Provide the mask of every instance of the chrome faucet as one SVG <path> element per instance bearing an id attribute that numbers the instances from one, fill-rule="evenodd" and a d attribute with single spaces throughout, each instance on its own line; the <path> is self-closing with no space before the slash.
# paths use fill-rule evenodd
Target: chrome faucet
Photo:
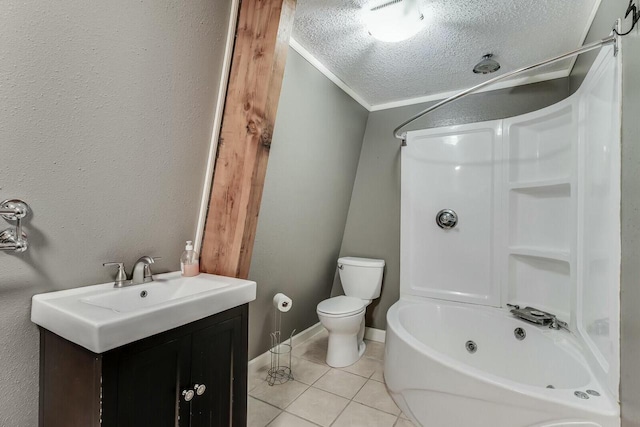
<path id="1" fill-rule="evenodd" d="M 563 329 L 570 331 L 567 323 L 558 319 L 556 315 L 531 307 L 520 308 L 518 305 L 507 304 L 507 306 L 511 308 L 510 312 L 520 319 L 542 326 L 547 326 L 552 329 L 558 330 Z"/>
<path id="2" fill-rule="evenodd" d="M 568 331 L 569 331 L 568 324 L 565 322 L 558 319 L 557 317 L 553 316 L 552 320 L 549 326 L 549 328 L 551 328 L 557 330 L 564 329 Z"/>
<path id="3" fill-rule="evenodd" d="M 153 277 L 151 272 L 150 265 L 154 263 L 159 257 L 142 256 L 135 263 L 133 268 L 131 281 L 130 285 L 134 285 L 151 282 L 153 281 Z"/>

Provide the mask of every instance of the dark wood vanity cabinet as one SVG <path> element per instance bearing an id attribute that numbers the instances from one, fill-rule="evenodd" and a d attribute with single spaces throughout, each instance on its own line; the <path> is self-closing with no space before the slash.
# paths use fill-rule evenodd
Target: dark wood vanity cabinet
<path id="1" fill-rule="evenodd" d="M 141 427 L 193 427 L 246 426 L 247 378 L 247 304 L 101 354 L 96 354 L 41 328 L 40 385 L 40 427 Z M 193 393 L 193 398 L 188 401 L 187 393 L 199 385 L 202 394 Z"/>

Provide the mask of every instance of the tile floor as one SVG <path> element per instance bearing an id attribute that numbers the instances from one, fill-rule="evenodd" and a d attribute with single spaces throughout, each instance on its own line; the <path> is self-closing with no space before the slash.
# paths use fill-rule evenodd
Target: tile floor
<path id="1" fill-rule="evenodd" d="M 376 342 L 368 341 L 366 351 L 363 357 L 352 366 L 337 369 L 329 367 L 325 362 L 327 335 L 326 330 L 300 344 L 295 346 L 293 351 L 292 368 L 295 380 L 281 385 L 269 386 L 265 380 L 268 366 L 263 366 L 249 377 L 248 427 L 393 427 L 412 427 L 413 423 L 406 418 L 395 404 L 387 392 L 382 375 L 383 368 L 384 344 Z"/>

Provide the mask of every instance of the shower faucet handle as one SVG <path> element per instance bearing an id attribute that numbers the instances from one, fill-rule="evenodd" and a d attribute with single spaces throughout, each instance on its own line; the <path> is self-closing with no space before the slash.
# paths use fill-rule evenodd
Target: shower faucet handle
<path id="1" fill-rule="evenodd" d="M 458 216 L 454 210 L 450 209 L 443 209 L 437 213 L 436 218 L 436 223 L 440 228 L 445 229 L 449 229 L 453 228 L 457 225 L 458 221 Z"/>

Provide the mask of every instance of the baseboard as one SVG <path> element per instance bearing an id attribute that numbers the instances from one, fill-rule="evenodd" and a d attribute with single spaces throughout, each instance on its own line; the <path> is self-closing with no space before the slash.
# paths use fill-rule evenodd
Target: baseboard
<path id="1" fill-rule="evenodd" d="M 377 329 L 368 327 L 365 328 L 365 333 L 364 337 L 369 340 L 378 342 L 383 343 L 385 342 L 386 335 L 386 331 L 384 330 Z"/>
<path id="2" fill-rule="evenodd" d="M 301 343 L 311 338 L 324 330 L 324 327 L 319 322 L 293 336 L 293 346 L 294 348 Z M 268 350 L 248 362 L 249 375 L 257 371 L 264 366 L 270 363 L 270 352 Z M 378 342 L 385 343 L 386 331 L 368 327 L 365 330 L 365 339 Z"/>
<path id="3" fill-rule="evenodd" d="M 319 322 L 293 336 L 293 347 L 294 347 L 303 342 L 323 331 L 324 329 L 320 322 Z M 259 370 L 262 367 L 270 363 L 270 353 L 268 349 L 267 351 L 263 353 L 249 361 L 248 365 L 249 367 L 249 373 Z"/>

